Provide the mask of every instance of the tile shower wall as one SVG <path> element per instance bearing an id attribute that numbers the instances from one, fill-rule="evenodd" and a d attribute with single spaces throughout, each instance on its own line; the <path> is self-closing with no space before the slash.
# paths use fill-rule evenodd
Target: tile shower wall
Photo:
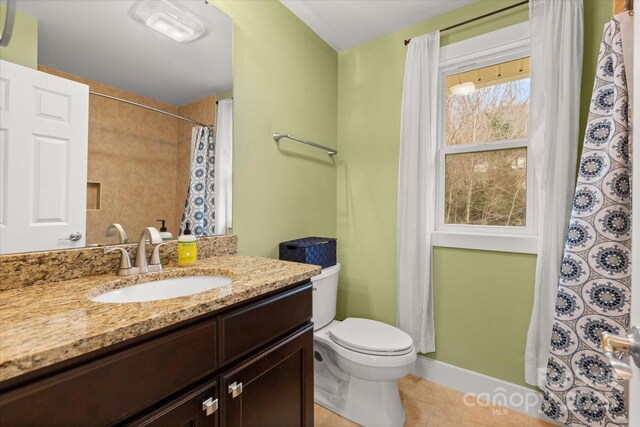
<path id="1" fill-rule="evenodd" d="M 160 227 L 156 220 L 160 218 L 165 219 L 168 230 L 176 237 L 188 183 L 191 124 L 142 108 L 96 96 L 90 96 L 89 113 L 89 143 L 88 182 L 98 183 L 100 191 L 99 209 L 87 209 L 87 243 L 115 243 L 115 237 L 105 237 L 107 226 L 114 222 L 121 223 L 131 240 L 137 239 L 139 231 L 148 226 Z M 91 90 L 151 106 L 171 113 L 184 115 L 213 125 L 215 120 L 215 95 L 183 106 L 178 107 L 39 65 L 39 70 L 89 85 Z"/>

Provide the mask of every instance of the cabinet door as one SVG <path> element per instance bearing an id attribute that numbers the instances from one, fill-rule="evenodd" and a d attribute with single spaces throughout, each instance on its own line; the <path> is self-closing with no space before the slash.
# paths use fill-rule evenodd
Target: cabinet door
<path id="1" fill-rule="evenodd" d="M 195 388 L 164 406 L 148 415 L 128 425 L 131 427 L 150 426 L 157 427 L 218 427 L 218 401 L 217 382 L 213 380 Z"/>
<path id="2" fill-rule="evenodd" d="M 310 324 L 297 332 L 237 366 L 223 373 L 220 378 L 221 422 L 221 427 L 290 427 L 313 426 L 313 326 Z"/>

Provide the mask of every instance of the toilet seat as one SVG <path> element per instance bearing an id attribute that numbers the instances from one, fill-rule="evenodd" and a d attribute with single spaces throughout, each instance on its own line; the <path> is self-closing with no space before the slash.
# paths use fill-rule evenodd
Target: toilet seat
<path id="1" fill-rule="evenodd" d="M 336 342 L 331 336 L 333 330 L 343 322 L 334 320 L 328 325 L 314 332 L 314 345 L 323 345 L 329 348 L 335 353 L 337 362 L 341 359 L 364 368 L 370 368 L 378 372 L 386 372 L 404 367 L 413 364 L 416 359 L 416 354 L 415 347 L 412 345 L 409 351 L 404 354 L 395 353 L 382 355 L 372 354 L 367 354 L 361 351 L 355 351 L 344 346 Z M 351 373 L 352 369 L 347 371 Z"/>
<path id="2" fill-rule="evenodd" d="M 402 331 L 394 327 L 384 323 L 368 319 L 354 318 L 348 318 L 329 330 L 328 335 L 333 342 L 342 347 L 352 351 L 368 355 L 385 356 L 400 356 L 410 353 L 414 351 L 412 338 Z"/>

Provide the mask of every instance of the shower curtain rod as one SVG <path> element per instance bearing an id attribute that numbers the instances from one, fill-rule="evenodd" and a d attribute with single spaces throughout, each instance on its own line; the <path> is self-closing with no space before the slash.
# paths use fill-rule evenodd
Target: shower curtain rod
<path id="1" fill-rule="evenodd" d="M 529 0 L 525 0 L 503 8 L 494 11 L 462 22 L 449 26 L 440 30 L 440 33 L 471 23 L 503 12 L 517 7 L 525 4 L 529 3 Z M 404 44 L 405 46 L 410 43 L 411 39 L 405 39 Z"/>
<path id="2" fill-rule="evenodd" d="M 213 127 L 212 125 L 203 124 L 199 122 L 176 114 L 168 112 L 146 105 L 124 99 L 109 95 L 93 91 L 89 91 L 90 94 L 102 97 L 121 102 L 131 105 L 136 106 L 169 116 L 192 123 L 198 125 L 202 126 Z"/>

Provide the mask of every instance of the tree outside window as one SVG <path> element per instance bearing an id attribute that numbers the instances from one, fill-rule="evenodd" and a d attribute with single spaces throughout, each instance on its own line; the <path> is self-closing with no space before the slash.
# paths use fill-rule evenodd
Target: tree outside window
<path id="1" fill-rule="evenodd" d="M 444 157 L 444 207 L 443 218 L 445 224 L 522 227 L 527 226 L 527 150 L 529 130 L 529 97 L 530 93 L 529 58 L 527 57 L 447 76 L 444 127 L 445 136 L 441 153 Z"/>

